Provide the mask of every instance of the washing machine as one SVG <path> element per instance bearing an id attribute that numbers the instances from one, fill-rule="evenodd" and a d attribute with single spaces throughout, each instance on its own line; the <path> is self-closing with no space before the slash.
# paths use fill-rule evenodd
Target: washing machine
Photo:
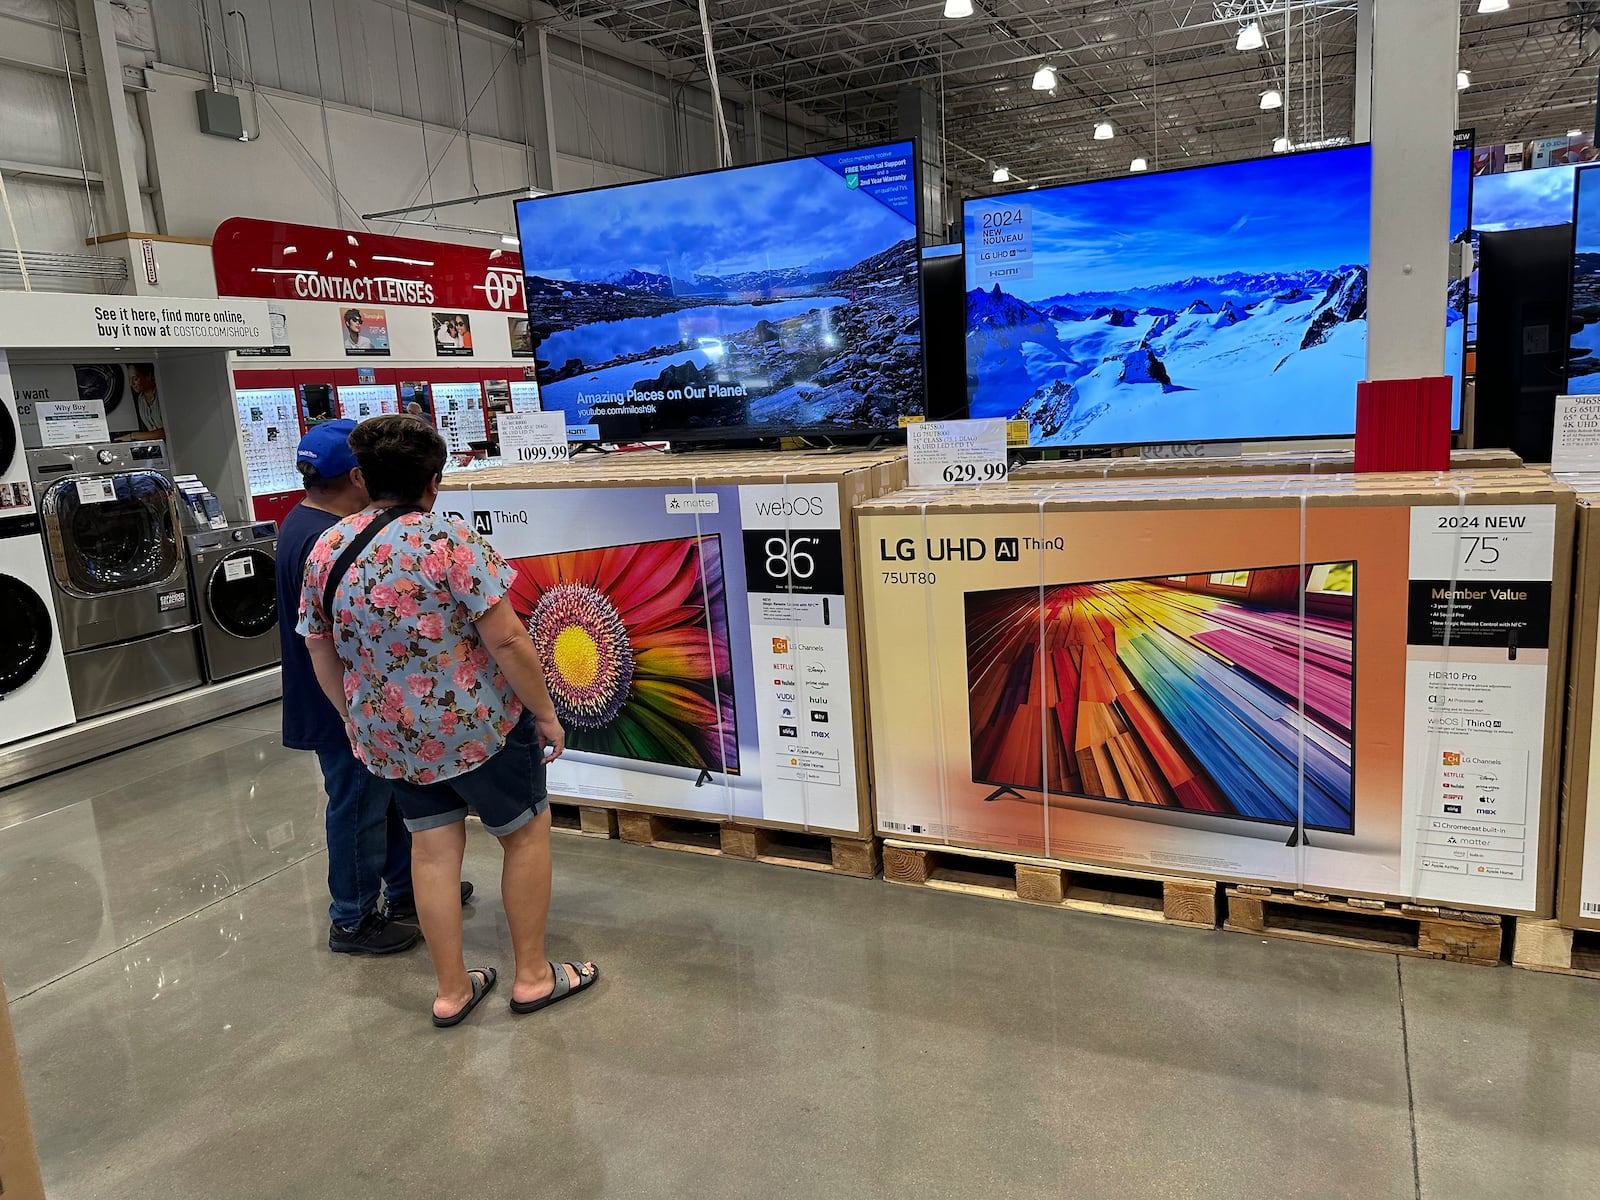
<path id="1" fill-rule="evenodd" d="M 270 521 L 190 534 L 187 538 L 191 584 L 200 618 L 200 636 L 207 679 L 215 682 L 274 665 L 280 660 L 276 605 L 275 560 L 276 524 Z"/>
<path id="2" fill-rule="evenodd" d="M 0 380 L 0 744 L 15 742 L 74 722 L 75 714 L 52 602 L 49 575 L 24 457 L 20 448 L 18 424 L 11 402 L 9 380 Z"/>
<path id="3" fill-rule="evenodd" d="M 162 441 L 133 441 L 35 449 L 27 452 L 28 473 L 33 483 L 72 698 L 79 719 L 120 709 L 199 685 L 202 681 L 198 628 L 192 608 L 176 490 Z"/>

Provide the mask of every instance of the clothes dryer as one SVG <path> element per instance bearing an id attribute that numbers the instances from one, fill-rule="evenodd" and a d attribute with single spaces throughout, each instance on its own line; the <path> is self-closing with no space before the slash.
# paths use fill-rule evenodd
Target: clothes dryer
<path id="1" fill-rule="evenodd" d="M 280 659 L 276 605 L 275 564 L 276 524 L 270 521 L 190 534 L 187 538 L 192 586 L 200 616 L 201 641 L 207 677 L 212 683 L 276 664 Z"/>

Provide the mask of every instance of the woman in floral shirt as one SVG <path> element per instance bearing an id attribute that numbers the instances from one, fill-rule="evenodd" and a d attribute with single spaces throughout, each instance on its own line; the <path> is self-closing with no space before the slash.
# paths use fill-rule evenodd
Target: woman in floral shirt
<path id="1" fill-rule="evenodd" d="M 474 809 L 505 852 L 502 891 L 516 962 L 510 1007 L 518 1013 L 535 1011 L 595 983 L 599 970 L 592 962 L 553 964 L 543 958 L 550 894 L 550 824 L 544 767 L 564 749 L 564 739 L 531 638 L 505 599 L 513 572 L 491 547 L 459 521 L 432 514 L 447 447 L 434 427 L 412 416 L 390 414 L 360 423 L 349 438 L 373 504 L 323 533 L 308 559 L 298 629 L 306 639 L 319 682 L 346 722 L 355 753 L 373 773 L 393 781 L 396 803 L 413 837 L 413 877 L 419 918 L 438 977 L 434 1024 L 457 1025 L 496 983 L 494 967 L 466 969 L 462 953 L 460 881 L 468 807 Z"/>

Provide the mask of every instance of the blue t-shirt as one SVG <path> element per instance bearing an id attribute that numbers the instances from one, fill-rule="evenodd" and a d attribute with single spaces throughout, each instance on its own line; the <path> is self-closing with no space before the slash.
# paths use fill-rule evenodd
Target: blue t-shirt
<path id="1" fill-rule="evenodd" d="M 282 740 L 286 748 L 319 751 L 350 750 L 350 743 L 344 731 L 343 722 L 317 682 L 305 642 L 297 631 L 306 562 L 320 536 L 339 522 L 338 515 L 300 503 L 286 516 L 279 531 L 276 555 L 276 598 L 282 660 Z"/>

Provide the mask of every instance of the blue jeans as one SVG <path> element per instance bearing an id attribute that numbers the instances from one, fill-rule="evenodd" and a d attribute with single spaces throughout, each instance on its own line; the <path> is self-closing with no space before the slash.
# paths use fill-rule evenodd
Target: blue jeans
<path id="1" fill-rule="evenodd" d="M 350 930 L 377 909 L 380 883 L 390 903 L 412 902 L 410 837 L 393 803 L 391 782 L 374 776 L 350 751 L 316 751 L 327 792 L 326 831 L 329 861 L 330 920 L 336 925 Z"/>

